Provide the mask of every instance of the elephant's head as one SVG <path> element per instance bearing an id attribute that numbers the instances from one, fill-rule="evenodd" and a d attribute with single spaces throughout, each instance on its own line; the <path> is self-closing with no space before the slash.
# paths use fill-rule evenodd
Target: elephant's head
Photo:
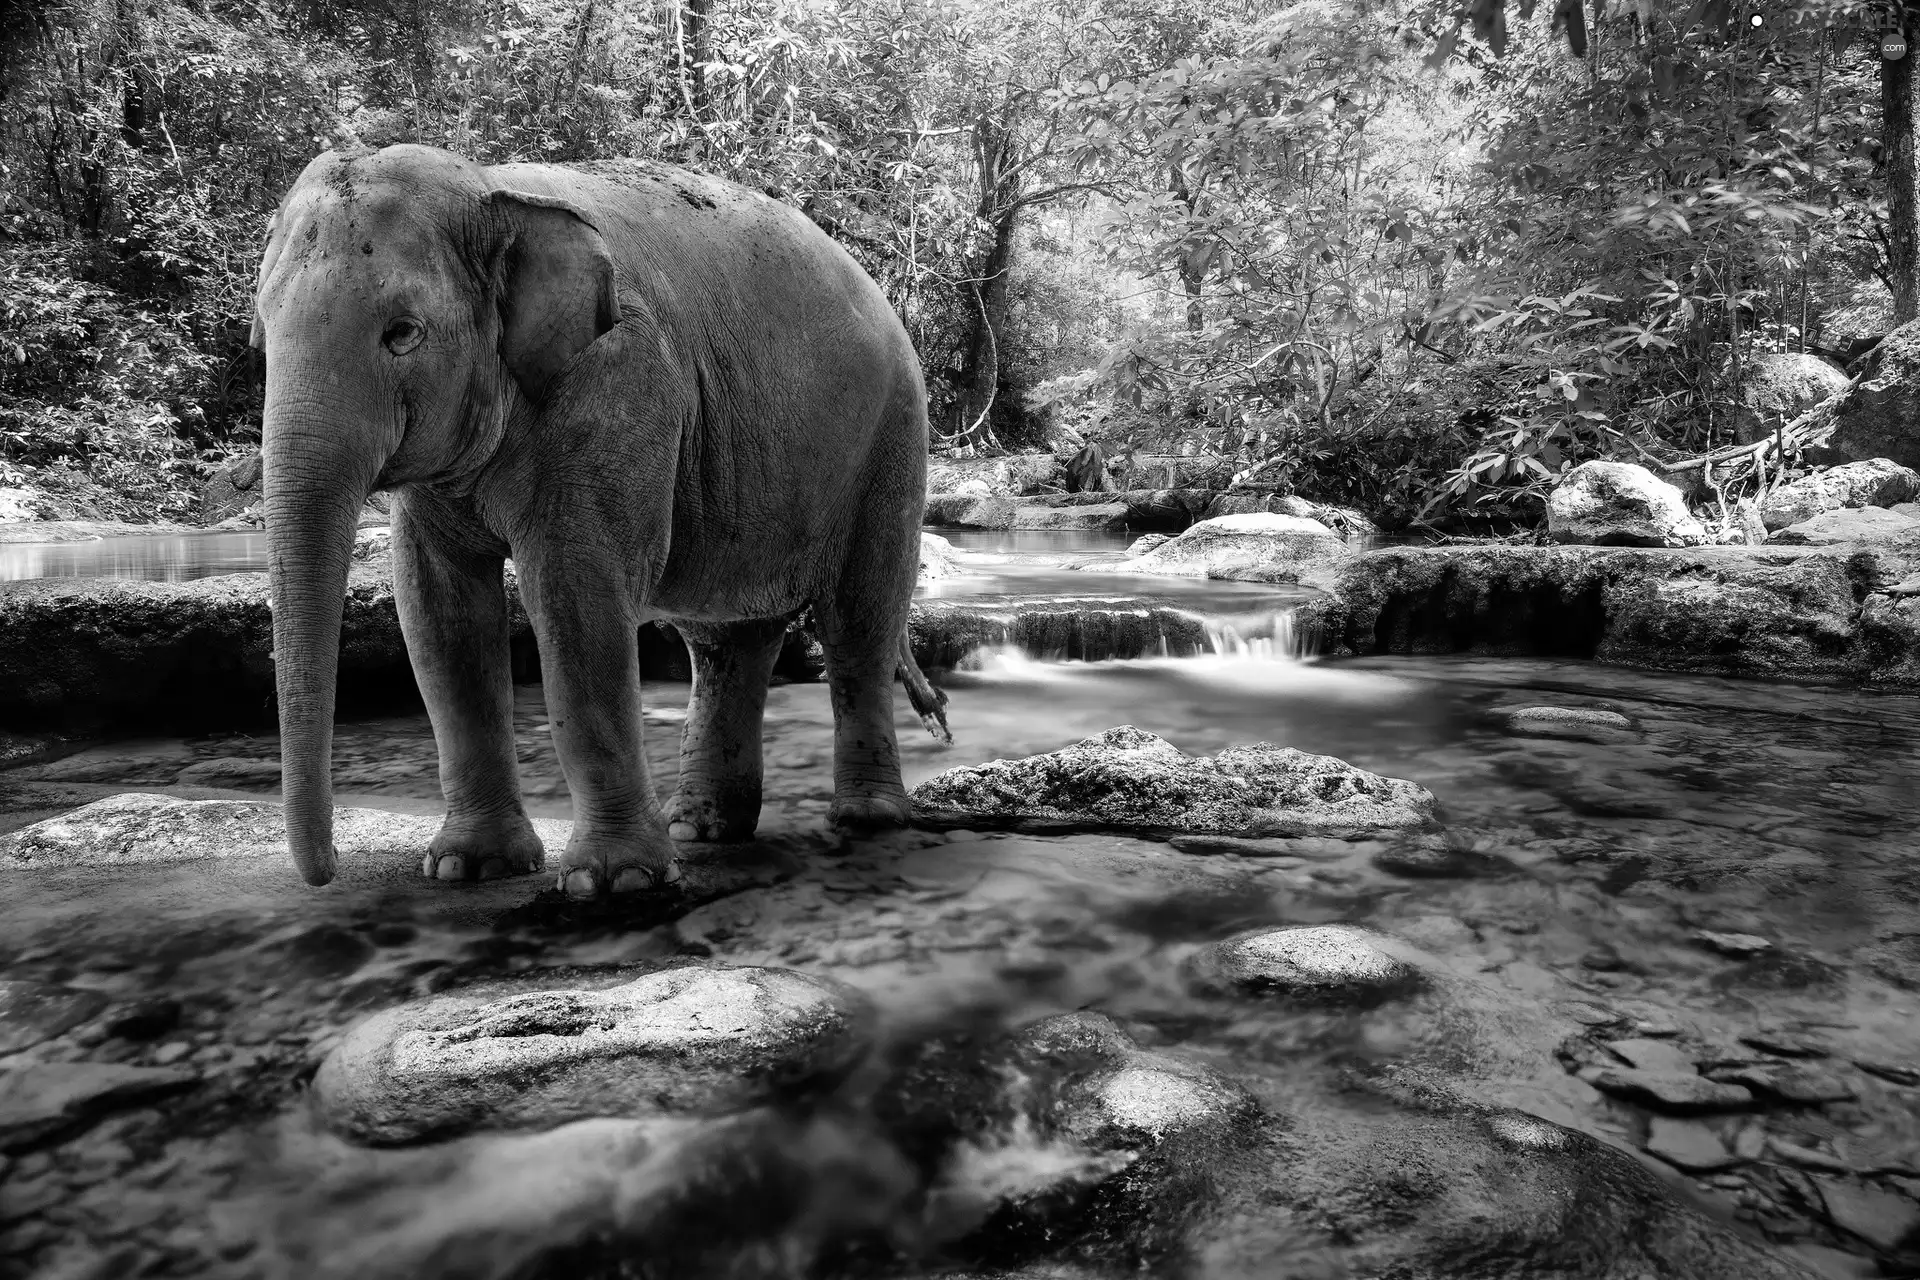
<path id="1" fill-rule="evenodd" d="M 287 834 L 295 862 L 309 884 L 326 884 L 334 874 L 330 759 L 340 628 L 357 517 L 371 491 L 405 484 L 456 485 L 485 467 L 514 421 L 536 413 L 567 363 L 619 318 L 613 267 L 602 237 L 581 212 L 560 200 L 497 188 L 483 167 L 443 151 L 401 145 L 370 153 L 325 153 L 306 167 L 271 220 L 259 279 L 253 343 L 267 354 L 263 457 Z"/>

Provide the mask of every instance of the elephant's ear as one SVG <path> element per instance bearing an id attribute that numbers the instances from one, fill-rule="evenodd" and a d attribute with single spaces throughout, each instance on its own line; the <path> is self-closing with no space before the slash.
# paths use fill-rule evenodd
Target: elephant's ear
<path id="1" fill-rule="evenodd" d="M 502 329 L 500 355 L 525 393 L 536 402 L 542 399 L 550 383 L 571 359 L 617 323 L 620 313 L 612 260 L 600 233 L 578 209 L 558 199 L 509 190 L 490 191 L 489 200 L 506 215 L 512 231 L 496 276 Z"/>
<path id="2" fill-rule="evenodd" d="M 258 278 L 259 285 L 264 285 L 280 253 L 283 244 L 274 240 L 279 221 L 278 211 L 269 216 L 266 228 L 263 258 Z M 250 336 L 250 346 L 264 352 L 266 339 L 265 331 L 258 310 L 257 298 Z"/>

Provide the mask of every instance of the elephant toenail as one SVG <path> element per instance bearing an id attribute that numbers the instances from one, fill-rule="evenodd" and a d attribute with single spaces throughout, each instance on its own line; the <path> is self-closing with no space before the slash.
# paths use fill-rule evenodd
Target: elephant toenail
<path id="1" fill-rule="evenodd" d="M 671 885 L 680 883 L 682 879 L 682 870 L 678 861 L 669 863 L 660 877 L 660 883 L 664 885 Z"/>
<path id="2" fill-rule="evenodd" d="M 672 839 L 684 842 L 697 841 L 700 837 L 700 831 L 694 824 L 680 820 L 669 825 L 669 834 Z"/>
<path id="3" fill-rule="evenodd" d="M 445 855 L 438 861 L 437 878 L 441 880 L 452 881 L 465 879 L 465 859 L 458 855 Z"/>
<path id="4" fill-rule="evenodd" d="M 593 870 L 589 868 L 577 868 L 565 874 L 561 882 L 561 888 L 570 896 L 576 898 L 592 898 L 598 895 L 598 880 Z"/>
<path id="5" fill-rule="evenodd" d="M 428 852 L 423 858 L 421 866 L 421 874 L 427 878 L 435 878 L 437 860 L 434 854 Z"/>
<path id="6" fill-rule="evenodd" d="M 615 876 L 613 891 L 618 894 L 645 892 L 654 887 L 657 881 L 655 874 L 644 868 L 628 867 L 620 870 Z"/>
<path id="7" fill-rule="evenodd" d="M 482 864 L 480 869 L 479 878 L 483 880 L 490 880 L 507 876 L 510 870 L 506 860 L 499 858 L 488 858 Z"/>

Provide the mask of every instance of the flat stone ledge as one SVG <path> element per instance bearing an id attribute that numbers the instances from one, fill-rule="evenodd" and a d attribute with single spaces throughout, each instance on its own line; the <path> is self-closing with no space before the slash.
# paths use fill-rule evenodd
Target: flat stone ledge
<path id="1" fill-rule="evenodd" d="M 1378 548 L 1304 575 L 1301 582 L 1322 592 L 1299 606 L 1295 631 L 1322 655 L 1479 653 L 1579 657 L 1627 667 L 1698 674 L 1867 684 L 1898 690 L 1920 689 L 1920 600 L 1893 593 L 1920 569 L 1920 527 L 1886 542 L 1819 547 L 1741 546 L 1658 548 L 1484 544 Z"/>

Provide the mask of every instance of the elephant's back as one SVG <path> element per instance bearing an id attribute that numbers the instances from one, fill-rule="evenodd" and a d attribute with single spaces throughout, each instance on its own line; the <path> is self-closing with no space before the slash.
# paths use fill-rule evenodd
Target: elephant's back
<path id="1" fill-rule="evenodd" d="M 712 176 L 651 160 L 617 159 L 578 165 L 511 164 L 493 167 L 489 174 L 498 185 L 565 199 L 581 208 L 609 241 L 618 263 L 629 270 L 649 265 L 671 277 L 707 276 L 765 304 L 767 277 L 803 275 L 814 288 L 831 284 L 865 302 L 875 302 L 890 312 L 878 285 L 836 241 L 798 210 L 770 196 Z"/>

